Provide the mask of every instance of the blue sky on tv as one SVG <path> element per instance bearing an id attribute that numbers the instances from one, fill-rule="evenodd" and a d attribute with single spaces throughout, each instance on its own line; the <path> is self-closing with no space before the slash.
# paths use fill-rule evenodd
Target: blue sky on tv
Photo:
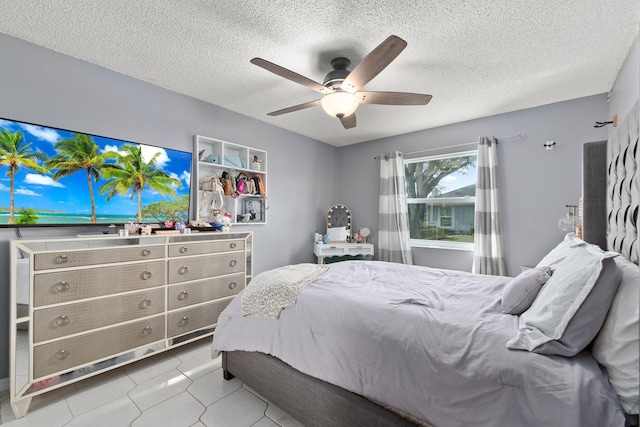
<path id="1" fill-rule="evenodd" d="M 90 214 L 90 205 L 86 172 L 81 170 L 56 182 L 50 175 L 46 176 L 22 167 L 15 176 L 15 209 L 32 207 L 37 210 L 48 210 L 79 214 Z M 157 152 L 161 153 L 156 162 L 157 167 L 180 181 L 183 187 L 177 188 L 178 198 L 189 194 L 192 153 L 92 135 L 91 136 L 101 151 L 120 151 L 123 145 L 138 145 L 142 147 L 143 158 L 147 161 Z M 13 121 L 0 119 L 0 129 L 5 129 L 12 133 L 18 131 L 22 132 L 25 141 L 32 143 L 28 151 L 40 151 L 51 157 L 55 155 L 54 144 L 63 139 L 72 138 L 76 132 Z M 97 214 L 134 215 L 137 211 L 137 197 L 130 198 L 130 193 L 125 196 L 115 196 L 107 203 L 106 196 L 99 195 L 97 190 L 105 181 L 93 182 Z M 6 166 L 0 166 L 0 206 L 9 207 L 9 188 L 10 184 Z M 156 202 L 169 200 L 150 189 L 144 189 L 142 196 L 143 206 Z"/>

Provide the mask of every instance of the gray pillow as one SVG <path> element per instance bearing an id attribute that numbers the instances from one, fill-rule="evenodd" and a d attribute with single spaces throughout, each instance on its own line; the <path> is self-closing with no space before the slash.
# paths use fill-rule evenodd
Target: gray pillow
<path id="1" fill-rule="evenodd" d="M 502 313 L 509 314 L 519 315 L 528 309 L 531 305 L 542 287 L 551 276 L 551 269 L 546 266 L 541 266 L 535 268 L 526 270 L 512 280 L 505 288 L 502 295 Z"/>

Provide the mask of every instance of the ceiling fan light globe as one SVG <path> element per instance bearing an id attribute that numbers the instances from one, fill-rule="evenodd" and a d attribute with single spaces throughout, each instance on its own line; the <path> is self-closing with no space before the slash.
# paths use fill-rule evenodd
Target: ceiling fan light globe
<path id="1" fill-rule="evenodd" d="M 321 106 L 328 115 L 335 117 L 347 117 L 355 112 L 359 104 L 358 97 L 354 94 L 347 92 L 335 92 L 325 95 L 321 100 Z"/>

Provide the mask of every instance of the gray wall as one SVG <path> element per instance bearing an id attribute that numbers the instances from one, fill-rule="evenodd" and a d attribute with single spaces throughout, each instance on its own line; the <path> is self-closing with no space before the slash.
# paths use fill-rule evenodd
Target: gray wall
<path id="1" fill-rule="evenodd" d="M 609 114 L 607 121 L 612 120 L 614 115 L 618 114 L 620 122 L 624 119 L 640 97 L 640 34 L 636 36 L 633 44 L 630 48 L 629 54 L 622 66 L 619 72 L 613 88 L 610 93 Z"/>
<path id="2" fill-rule="evenodd" d="M 499 181 L 502 189 L 501 207 L 503 214 L 503 231 L 508 274 L 513 276 L 520 272 L 519 266 L 536 264 L 547 252 L 561 240 L 564 233 L 557 228 L 557 221 L 566 211 L 565 204 L 577 204 L 581 195 L 582 144 L 607 138 L 607 128 L 594 129 L 593 122 L 606 120 L 608 112 L 606 93 L 588 97 L 450 125 L 340 148 L 338 158 L 339 181 L 345 184 L 337 187 L 337 197 L 354 210 L 361 213 L 355 219 L 355 228 L 366 226 L 373 230 L 373 242 L 377 241 L 375 234 L 378 222 L 378 179 L 379 163 L 373 159 L 377 154 L 397 150 L 405 153 L 409 152 L 470 142 L 483 135 L 499 137 L 521 132 L 522 140 L 506 139 L 498 144 L 500 171 Z M 414 264 L 471 271 L 473 252 L 442 249 L 413 248 Z M 557 144 L 554 150 L 546 151 L 542 144 L 553 139 Z M 473 145 L 456 149 L 472 149 Z"/>
<path id="3" fill-rule="evenodd" d="M 239 226 L 242 230 L 253 230 L 255 234 L 255 273 L 290 263 L 314 262 L 311 244 L 314 230 L 322 228 L 326 207 L 333 202 L 332 194 L 336 148 L 229 111 L 125 76 L 8 36 L 0 34 L 0 117 L 24 121 L 144 143 L 191 151 L 195 133 L 268 150 L 268 193 L 270 206 L 267 225 Z M 0 349 L 0 379 L 8 376 L 9 287 L 8 251 L 9 240 L 15 236 L 14 229 L 0 229 Z M 73 235 L 83 230 L 76 228 L 22 228 L 22 234 L 26 237 Z M 322 175 L 322 181 L 313 178 Z"/>

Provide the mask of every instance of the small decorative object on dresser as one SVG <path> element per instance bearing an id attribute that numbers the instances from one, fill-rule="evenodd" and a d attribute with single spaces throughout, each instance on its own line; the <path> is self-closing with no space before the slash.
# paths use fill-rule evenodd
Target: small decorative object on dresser
<path id="1" fill-rule="evenodd" d="M 369 229 L 365 227 L 358 230 L 358 233 L 356 237 L 356 243 L 367 243 L 367 238 L 370 234 L 370 230 Z"/>

